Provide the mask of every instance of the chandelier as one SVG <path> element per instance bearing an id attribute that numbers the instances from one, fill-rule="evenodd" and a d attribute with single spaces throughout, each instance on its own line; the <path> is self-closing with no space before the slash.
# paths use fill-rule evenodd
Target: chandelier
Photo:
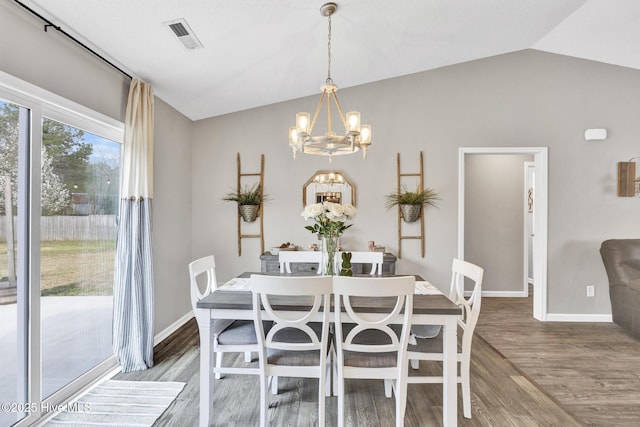
<path id="1" fill-rule="evenodd" d="M 371 125 L 360 125 L 360 113 L 355 111 L 349 112 L 345 115 L 337 96 L 338 87 L 333 82 L 331 78 L 331 16 L 337 9 L 337 3 L 326 3 L 319 8 L 322 15 L 328 17 L 328 60 L 327 79 L 321 87 L 322 92 L 312 119 L 309 113 L 299 112 L 296 116 L 296 126 L 289 127 L 289 145 L 292 149 L 294 160 L 298 151 L 307 154 L 328 156 L 331 163 L 332 156 L 351 154 L 362 149 L 365 160 L 368 147 L 371 143 Z M 326 109 L 327 115 L 327 130 L 323 135 L 313 136 L 314 125 L 325 102 L 327 103 Z M 339 135 L 333 130 L 332 121 L 332 100 L 345 131 L 344 135 Z"/>

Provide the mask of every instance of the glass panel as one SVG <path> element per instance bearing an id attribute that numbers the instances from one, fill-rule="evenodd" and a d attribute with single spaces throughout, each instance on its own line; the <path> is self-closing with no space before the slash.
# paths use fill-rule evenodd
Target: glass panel
<path id="1" fill-rule="evenodd" d="M 42 170 L 41 266 L 42 384 L 44 399 L 111 356 L 112 304 L 112 287 L 114 271 L 120 159 L 120 144 L 45 117 L 43 121 Z"/>
<path id="2" fill-rule="evenodd" d="M 23 197 L 24 185 L 22 176 L 20 186 L 18 180 L 18 167 L 20 163 L 25 164 L 25 148 L 19 146 L 28 144 L 28 132 L 29 110 L 25 108 L 0 100 L 0 350 L 0 403 L 16 404 L 7 410 L 0 410 L 0 426 L 10 426 L 27 415 L 23 410 L 23 405 L 26 401 L 27 378 L 26 357 L 26 333 L 27 329 L 25 313 L 26 307 L 26 299 L 25 278 L 17 274 L 20 261 L 17 250 L 19 245 L 24 248 L 25 242 L 18 238 L 19 234 L 17 228 L 18 200 Z"/>

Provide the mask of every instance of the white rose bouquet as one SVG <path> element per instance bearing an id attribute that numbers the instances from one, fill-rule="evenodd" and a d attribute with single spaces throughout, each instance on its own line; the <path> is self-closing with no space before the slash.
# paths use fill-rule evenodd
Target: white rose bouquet
<path id="1" fill-rule="evenodd" d="M 306 229 L 313 233 L 322 236 L 334 236 L 338 237 L 348 228 L 353 224 L 345 225 L 345 221 L 352 218 L 356 213 L 356 208 L 350 204 L 341 204 L 324 201 L 326 202 L 308 205 L 303 211 L 301 215 L 306 219 L 312 218 L 317 223 L 312 226 L 305 226 Z"/>

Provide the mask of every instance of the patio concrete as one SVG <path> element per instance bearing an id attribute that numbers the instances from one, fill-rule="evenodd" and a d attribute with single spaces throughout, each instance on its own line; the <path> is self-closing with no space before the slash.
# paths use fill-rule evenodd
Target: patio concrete
<path id="1" fill-rule="evenodd" d="M 48 396 L 92 368 L 112 355 L 112 296 L 50 296 L 41 298 L 42 350 L 42 376 L 43 396 Z M 17 347 L 16 340 L 17 304 L 0 305 L 0 402 L 16 402 L 17 376 Z M 0 427 L 8 426 L 16 422 L 16 414 L 0 412 Z"/>

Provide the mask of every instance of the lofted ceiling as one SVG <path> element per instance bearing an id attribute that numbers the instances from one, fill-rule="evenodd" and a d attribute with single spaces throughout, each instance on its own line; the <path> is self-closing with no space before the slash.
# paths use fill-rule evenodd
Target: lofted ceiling
<path id="1" fill-rule="evenodd" d="M 321 0 L 20 0 L 130 74 L 152 83 L 156 95 L 193 120 L 197 120 L 319 93 L 327 74 L 327 18 L 320 15 Z M 332 76 L 335 83 L 343 88 L 529 48 L 640 69 L 640 0 L 341 0 L 332 21 Z M 203 45 L 202 49 L 186 50 L 164 23 L 183 18 Z"/>

